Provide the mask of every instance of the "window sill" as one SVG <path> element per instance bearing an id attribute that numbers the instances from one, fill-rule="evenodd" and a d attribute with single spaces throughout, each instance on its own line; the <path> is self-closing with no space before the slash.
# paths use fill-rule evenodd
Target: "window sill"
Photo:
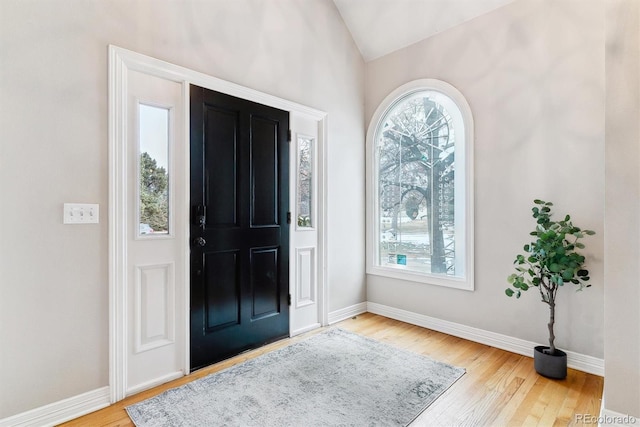
<path id="1" fill-rule="evenodd" d="M 377 276 L 392 278 L 422 284 L 439 286 L 463 290 L 470 291 L 474 291 L 474 285 L 473 280 L 469 277 L 446 277 L 435 275 L 404 270 L 402 267 L 385 267 L 375 266 L 367 268 L 367 274 Z"/>

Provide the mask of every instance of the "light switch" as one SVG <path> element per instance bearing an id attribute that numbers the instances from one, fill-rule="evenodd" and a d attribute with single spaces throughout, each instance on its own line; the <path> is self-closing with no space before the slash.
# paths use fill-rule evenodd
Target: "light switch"
<path id="1" fill-rule="evenodd" d="M 65 203 L 63 213 L 63 224 L 80 224 L 99 223 L 99 204 L 87 204 L 69 203 Z"/>

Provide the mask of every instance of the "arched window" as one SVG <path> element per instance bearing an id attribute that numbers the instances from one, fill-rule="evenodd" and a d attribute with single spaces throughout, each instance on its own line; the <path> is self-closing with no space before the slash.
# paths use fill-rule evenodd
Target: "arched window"
<path id="1" fill-rule="evenodd" d="M 473 290 L 473 191 L 472 168 L 473 119 L 468 103 L 459 91 L 449 84 L 439 80 L 423 79 L 403 85 L 387 96 L 374 114 L 367 133 L 367 149 L 368 161 L 367 184 L 368 216 L 367 273 L 470 290 Z"/>

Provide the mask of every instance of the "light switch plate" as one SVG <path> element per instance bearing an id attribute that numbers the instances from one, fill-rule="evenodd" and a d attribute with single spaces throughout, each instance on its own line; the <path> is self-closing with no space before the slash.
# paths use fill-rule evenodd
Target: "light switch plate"
<path id="1" fill-rule="evenodd" d="M 64 203 L 63 216 L 63 224 L 80 224 L 99 223 L 99 205 L 97 204 Z"/>

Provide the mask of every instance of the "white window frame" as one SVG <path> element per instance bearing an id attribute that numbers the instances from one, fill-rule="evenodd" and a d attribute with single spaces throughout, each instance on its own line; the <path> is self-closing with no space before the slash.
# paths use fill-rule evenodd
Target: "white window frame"
<path id="1" fill-rule="evenodd" d="M 372 117 L 367 131 L 366 142 L 367 170 L 366 176 L 367 228 L 367 274 L 405 280 L 420 283 L 474 291 L 474 183 L 473 158 L 474 124 L 470 106 L 461 92 L 449 83 L 435 79 L 420 79 L 405 84 L 392 91 L 380 104 Z M 462 184 L 460 191 L 456 189 L 455 217 L 456 229 L 456 258 L 462 257 L 463 273 L 458 276 L 448 276 L 408 270 L 402 267 L 378 265 L 379 253 L 379 209 L 378 166 L 376 156 L 376 136 L 383 120 L 389 112 L 400 100 L 423 91 L 437 91 L 451 99 L 460 110 L 464 127 L 464 137 L 462 153 L 456 146 L 456 186 Z M 463 229 L 459 230 L 459 223 Z M 460 199 L 459 194 L 464 194 Z"/>

